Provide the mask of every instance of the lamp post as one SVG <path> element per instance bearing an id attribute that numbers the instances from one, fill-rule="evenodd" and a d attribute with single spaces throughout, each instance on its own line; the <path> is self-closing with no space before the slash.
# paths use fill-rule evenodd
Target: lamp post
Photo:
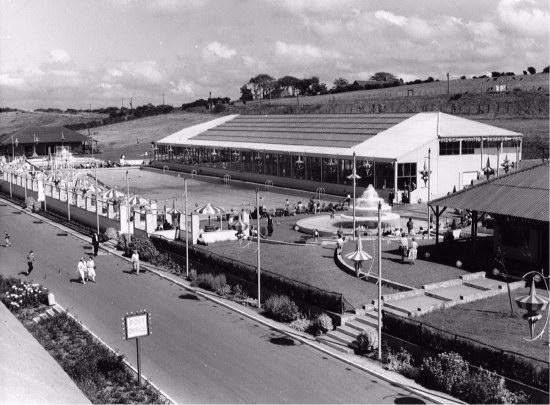
<path id="1" fill-rule="evenodd" d="M 187 208 L 188 198 L 187 179 L 184 179 L 184 208 L 185 222 L 186 244 L 186 252 L 185 250 L 186 258 L 186 277 L 189 278 L 189 241 L 188 236 L 189 238 L 188 223 L 188 213 Z"/>
<path id="2" fill-rule="evenodd" d="M 99 227 L 99 208 L 98 189 L 97 170 L 97 163 L 96 165 L 94 161 L 94 175 L 95 179 L 96 197 L 96 230 L 99 238 L 99 232 L 100 234 Z"/>
<path id="3" fill-rule="evenodd" d="M 544 332 L 548 325 L 550 318 L 550 312 L 547 314 L 545 323 L 541 331 L 535 336 L 533 336 L 535 331 L 535 324 L 542 318 L 542 314 L 548 305 L 550 298 L 550 293 L 544 275 L 536 271 L 527 272 L 523 277 L 523 279 L 532 274 L 530 291 L 529 295 L 517 297 L 515 300 L 519 307 L 527 311 L 522 317 L 528 321 L 530 330 L 530 339 L 523 338 L 525 340 L 531 342 L 536 340 L 543 336 Z M 539 281 L 543 281 L 549 297 L 547 298 L 537 295 L 535 285 L 535 281 Z M 549 340 L 548 344 L 550 344 L 550 328 L 549 331 Z"/>
<path id="4" fill-rule="evenodd" d="M 354 150 L 353 155 L 353 161 L 352 174 L 346 177 L 349 179 L 352 179 L 353 183 L 353 209 L 352 207 L 353 215 L 353 227 L 352 234 L 353 240 L 355 240 L 356 220 L 356 180 L 362 178 L 356 174 L 356 153 Z"/>
<path id="5" fill-rule="evenodd" d="M 428 151 L 428 163 L 427 184 L 428 191 L 427 198 L 427 213 L 428 213 L 427 217 L 428 221 L 427 228 L 428 232 L 427 235 L 428 241 L 430 238 L 431 214 L 429 205 L 431 194 L 431 148 L 429 148 Z M 437 222 L 437 217 L 436 220 Z"/>
<path id="6" fill-rule="evenodd" d="M 261 307 L 261 262 L 260 239 L 260 217 L 259 202 L 260 198 L 259 193 L 259 189 L 256 189 L 256 205 L 257 227 L 257 285 L 258 293 L 257 291 L 258 301 L 257 305 L 259 310 Z"/>
<path id="7" fill-rule="evenodd" d="M 127 230 L 129 236 L 130 234 L 130 205 L 129 180 L 129 172 L 127 169 L 126 173 L 127 193 L 126 204 L 127 202 Z"/>
<path id="8" fill-rule="evenodd" d="M 382 206 L 379 200 L 378 207 L 378 221 L 377 225 L 378 237 L 378 294 L 378 360 L 381 361 L 382 359 L 382 292 L 382 274 L 381 243 L 381 214 Z"/>

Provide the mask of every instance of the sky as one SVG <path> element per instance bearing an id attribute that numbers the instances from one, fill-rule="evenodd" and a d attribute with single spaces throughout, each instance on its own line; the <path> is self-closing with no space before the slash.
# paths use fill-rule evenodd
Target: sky
<path id="1" fill-rule="evenodd" d="M 209 95 L 236 98 L 240 95 L 239 88 L 257 74 L 266 73 L 276 78 L 291 75 L 301 78 L 316 76 L 330 88 L 336 78 L 343 77 L 350 81 L 367 79 L 378 70 L 390 72 L 406 81 L 431 76 L 442 79 L 450 72 L 451 77 L 478 75 L 493 71 L 512 71 L 518 73 L 533 65 L 539 71 L 549 63 L 549 40 L 550 13 L 548 0 L 180 0 L 0 0 L 0 106 L 28 109 L 50 107 L 86 109 L 125 104 L 133 97 L 133 106 L 150 103 L 161 104 L 164 96 L 166 104 L 177 106 Z"/>

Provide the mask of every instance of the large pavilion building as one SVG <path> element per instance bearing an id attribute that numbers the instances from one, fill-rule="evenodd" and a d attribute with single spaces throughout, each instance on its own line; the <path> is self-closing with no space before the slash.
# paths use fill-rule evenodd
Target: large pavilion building
<path id="1" fill-rule="evenodd" d="M 242 115 L 229 115 L 183 129 L 162 139 L 155 144 L 155 159 L 153 165 L 217 176 L 307 190 L 338 194 L 351 193 L 352 181 L 353 155 L 356 154 L 357 186 L 361 189 L 371 184 L 384 196 L 392 189 L 399 197 L 405 189 L 410 191 L 410 202 L 426 201 L 430 185 L 430 197 L 442 196 L 455 189 L 460 190 L 484 174 L 488 166 L 496 175 L 515 165 L 521 158 L 522 134 L 459 117 L 437 112 L 410 114 Z"/>
<path id="2" fill-rule="evenodd" d="M 39 126 L 37 127 L 27 127 L 12 134 L 8 134 L 0 135 L 0 154 L 9 157 L 23 155 L 28 157 L 35 156 L 47 156 L 50 154 L 55 154 L 58 149 L 62 148 L 73 153 L 81 153 L 88 140 L 88 137 L 65 127 L 59 126 Z"/>

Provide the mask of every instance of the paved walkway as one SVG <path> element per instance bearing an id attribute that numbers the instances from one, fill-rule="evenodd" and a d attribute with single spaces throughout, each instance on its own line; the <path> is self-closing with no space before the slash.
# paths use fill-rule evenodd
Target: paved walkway
<path id="1" fill-rule="evenodd" d="M 0 328 L 1 332 L 0 345 L 0 404 L 86 404 L 91 403 L 61 367 L 27 330 L 20 322 L 4 305 L 0 303 Z"/>
<path id="2" fill-rule="evenodd" d="M 97 261 L 104 261 L 98 284 L 86 289 L 58 278 L 57 266 L 52 274 L 49 268 L 57 264 L 44 263 L 48 268 L 38 269 L 36 276 L 54 285 L 59 294 L 58 300 L 72 304 L 72 313 L 78 313 L 80 319 L 105 336 L 108 343 L 120 342 L 119 324 L 121 311 L 144 306 L 146 301 L 154 314 L 155 332 L 144 342 L 148 348 L 144 353 L 143 366 L 161 387 L 173 392 L 183 391 L 183 399 L 197 398 L 208 394 L 214 403 L 220 401 L 215 392 L 225 392 L 224 402 L 241 401 L 252 398 L 279 398 L 278 402 L 307 402 L 306 398 L 332 402 L 355 402 L 418 401 L 417 395 L 431 402 L 454 402 L 452 398 L 428 391 L 402 376 L 383 369 L 381 365 L 365 358 L 345 355 L 323 345 L 310 336 L 299 334 L 287 327 L 259 316 L 255 311 L 193 288 L 179 278 L 151 268 L 156 275 L 174 282 L 170 284 L 147 273 L 137 278 L 117 272 L 118 263 L 107 269 L 107 262 L 122 260 L 118 252 L 110 251 L 108 255 L 101 255 Z M 118 343 L 118 347 L 134 362 L 134 346 Z M 73 232 L 57 224 L 51 224 L 59 229 L 87 242 L 88 238 Z M 247 367 L 234 367 L 235 356 L 243 354 L 249 357 L 241 361 Z M 276 334 L 283 333 L 299 343 L 289 345 Z M 119 297 L 106 298 L 103 290 L 118 291 Z M 317 349 L 328 356 L 322 359 L 304 346 Z M 79 302 L 96 308 L 91 313 L 80 307 Z M 190 294 L 180 294 L 179 288 L 188 290 L 201 299 L 197 300 Z M 112 317 L 106 309 L 114 305 L 118 310 Z M 74 243 L 68 238 L 65 243 L 66 250 Z M 243 377 L 245 382 L 256 382 L 251 386 L 243 386 Z M 235 333 L 239 335 L 237 344 L 232 343 Z M 228 321 L 234 326 L 228 329 L 223 325 Z M 263 377 L 267 372 L 269 377 L 269 385 Z M 125 279 L 123 290 L 118 279 Z M 352 367 L 348 368 L 336 359 L 343 361 Z M 217 333 L 208 332 L 214 325 Z M 279 390 L 282 377 L 284 390 Z M 360 370 L 368 372 L 371 376 L 361 374 Z M 223 311 L 222 308 L 232 308 L 231 312 Z M 168 329 L 167 324 L 179 326 Z M 177 368 L 169 367 L 171 363 L 177 364 Z M 204 316 L 203 310 L 208 310 L 208 316 Z M 334 383 L 326 385 L 327 378 Z M 279 350 L 280 345 L 289 347 Z M 129 289 L 131 294 L 122 294 Z M 109 321 L 105 328 L 106 317 Z M 212 300 L 212 305 L 205 304 Z"/>

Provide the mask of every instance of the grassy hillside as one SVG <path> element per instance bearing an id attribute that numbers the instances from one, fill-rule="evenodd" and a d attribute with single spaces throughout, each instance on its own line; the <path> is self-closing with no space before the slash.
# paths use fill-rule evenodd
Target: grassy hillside
<path id="1" fill-rule="evenodd" d="M 16 111 L 14 112 L 6 112 L 0 113 L 0 135 L 12 133 L 29 126 L 61 126 L 91 121 L 96 119 L 105 117 L 105 114 L 91 113 L 87 113 L 87 112 L 75 114 L 36 112 L 28 112 Z"/>
<path id="2" fill-rule="evenodd" d="M 447 80 L 442 81 L 417 84 L 405 85 L 397 87 L 380 89 L 364 90 L 299 98 L 299 103 L 303 105 L 322 104 L 337 102 L 350 103 L 357 103 L 371 99 L 383 99 L 409 97 L 448 95 L 447 90 Z M 455 80 L 449 80 L 449 94 L 477 93 L 482 94 L 496 90 L 496 85 L 506 85 L 508 91 L 519 90 L 529 92 L 536 92 L 549 93 L 549 74 L 539 73 L 534 75 L 521 75 L 493 78 L 486 78 Z M 268 102 L 274 105 L 293 105 L 297 103 L 295 98 L 282 98 L 271 100 L 261 100 L 264 104 Z M 259 100 L 247 102 L 249 106 L 260 104 Z"/>
<path id="3" fill-rule="evenodd" d="M 102 152 L 97 156 L 103 159 L 118 161 L 121 154 L 125 154 L 128 159 L 139 159 L 144 157 L 145 152 L 151 153 L 151 142 L 156 141 L 183 128 L 204 122 L 216 118 L 211 114 L 189 113 L 176 112 L 168 114 L 148 117 L 100 127 L 97 127 L 90 130 L 97 142 Z M 87 130 L 84 130 L 79 133 L 87 134 Z"/>

